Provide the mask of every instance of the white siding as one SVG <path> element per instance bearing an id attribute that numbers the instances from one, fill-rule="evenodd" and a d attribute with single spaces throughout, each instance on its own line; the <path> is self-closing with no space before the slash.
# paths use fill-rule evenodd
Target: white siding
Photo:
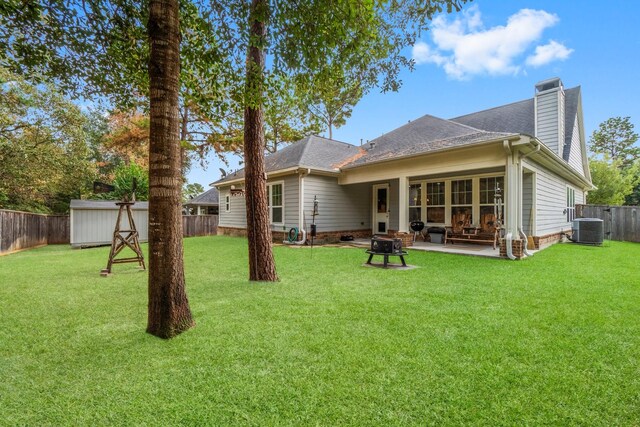
<path id="1" fill-rule="evenodd" d="M 219 195 L 220 204 L 219 207 L 219 227 L 246 228 L 246 204 L 244 195 L 240 196 L 231 196 L 230 195 L 230 187 L 220 188 Z M 230 209 L 228 213 L 226 210 L 226 196 L 230 196 Z"/>
<path id="2" fill-rule="evenodd" d="M 273 226 L 272 230 L 288 230 L 293 227 L 299 227 L 299 175 L 291 175 L 284 178 L 269 180 L 269 182 L 281 180 L 284 181 L 284 226 Z"/>
<path id="3" fill-rule="evenodd" d="M 533 205 L 534 189 L 533 190 L 534 180 L 534 173 L 524 173 L 523 177 L 522 194 L 522 221 L 523 231 L 528 235 L 532 235 L 532 214 L 531 209 Z"/>
<path id="4" fill-rule="evenodd" d="M 569 161 L 569 165 L 585 177 L 585 173 L 583 163 L 583 158 L 584 154 L 582 150 L 582 144 L 581 144 L 579 127 L 578 116 L 576 115 L 571 142 Z"/>
<path id="5" fill-rule="evenodd" d="M 536 171 L 536 236 L 543 236 L 571 229 L 571 224 L 566 221 L 566 195 L 567 181 L 559 177 L 538 164 L 526 162 L 526 168 Z M 582 192 L 576 189 L 576 190 L 576 200 Z"/>
<path id="6" fill-rule="evenodd" d="M 314 196 L 317 196 L 319 207 L 319 214 L 315 220 L 318 232 L 335 231 L 365 230 L 371 228 L 371 188 L 370 184 L 339 185 L 336 177 L 310 175 L 305 178 L 304 216 L 307 230 L 312 222 L 313 202 Z"/>
<path id="7" fill-rule="evenodd" d="M 118 208 L 114 209 L 74 209 L 72 214 L 73 222 L 71 226 L 72 232 L 70 238 L 71 247 L 103 245 L 111 244 L 118 214 Z M 148 240 L 148 211 L 133 209 L 132 212 L 136 228 L 139 234 L 139 241 L 143 242 Z M 121 218 L 121 229 L 129 229 L 129 226 L 125 210 Z"/>
<path id="8" fill-rule="evenodd" d="M 272 230 L 277 231 L 288 230 L 293 227 L 298 227 L 298 212 L 299 198 L 298 200 L 299 189 L 298 174 L 283 177 L 268 179 L 267 184 L 282 182 L 283 186 L 284 196 L 283 200 L 284 204 L 284 225 L 276 225 L 272 226 Z M 225 212 L 226 202 L 226 196 L 230 194 L 230 187 L 224 187 L 220 189 L 219 227 L 246 228 L 246 201 L 245 196 L 230 196 L 230 212 Z"/>
<path id="9" fill-rule="evenodd" d="M 557 154 L 560 150 L 558 137 L 561 130 L 559 127 L 559 114 L 558 109 L 560 105 L 558 100 L 559 94 L 558 90 L 540 94 L 536 96 L 537 119 L 536 126 L 536 136 L 552 150 Z"/>

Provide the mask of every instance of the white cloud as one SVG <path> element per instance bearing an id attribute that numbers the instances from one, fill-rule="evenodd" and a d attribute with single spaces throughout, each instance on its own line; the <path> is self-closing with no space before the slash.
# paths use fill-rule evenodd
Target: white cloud
<path id="1" fill-rule="evenodd" d="M 486 29 L 484 26 L 479 8 L 475 5 L 466 10 L 458 17 L 450 21 L 446 15 L 440 15 L 433 20 L 430 33 L 432 37 L 434 47 L 420 40 L 413 48 L 412 55 L 417 64 L 432 63 L 442 67 L 449 76 L 458 79 L 465 79 L 478 74 L 501 75 L 517 74 L 522 71 L 522 66 L 518 61 L 541 37 L 544 30 L 560 22 L 558 16 L 542 10 L 523 9 L 508 18 L 506 25 L 501 25 Z M 540 66 L 557 59 L 566 59 L 573 51 L 559 43 L 552 41 L 545 46 L 536 46 L 535 54 L 529 56 L 526 63 L 532 66 Z"/>
<path id="2" fill-rule="evenodd" d="M 536 47 L 535 53 L 526 59 L 526 64 L 530 66 L 537 67 L 544 65 L 556 60 L 566 60 L 574 50 L 565 46 L 553 40 L 551 40 L 548 44 Z"/>

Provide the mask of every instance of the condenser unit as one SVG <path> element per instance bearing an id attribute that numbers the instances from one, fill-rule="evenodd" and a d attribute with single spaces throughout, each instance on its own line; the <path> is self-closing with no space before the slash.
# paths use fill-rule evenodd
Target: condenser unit
<path id="1" fill-rule="evenodd" d="M 576 243 L 598 245 L 603 244 L 604 234 L 603 220 L 596 218 L 580 218 L 578 219 L 574 219 L 572 223 L 572 233 L 571 240 Z"/>

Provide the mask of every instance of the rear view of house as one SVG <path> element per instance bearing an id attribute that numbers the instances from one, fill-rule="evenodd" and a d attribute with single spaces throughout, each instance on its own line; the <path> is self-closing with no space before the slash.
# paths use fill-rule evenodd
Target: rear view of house
<path id="1" fill-rule="evenodd" d="M 516 258 L 526 255 L 526 244 L 537 249 L 561 239 L 563 233 L 570 231 L 576 204 L 583 203 L 591 186 L 583 125 L 580 87 L 565 89 L 559 77 L 536 84 L 533 98 L 447 120 L 426 115 L 386 134 L 360 147 L 315 136 L 309 136 L 266 158 L 270 217 L 275 238 L 280 240 L 289 228 L 309 229 L 314 197 L 319 201 L 319 213 L 315 220 L 320 238 L 336 239 L 343 234 L 358 236 L 384 235 L 404 237 L 409 243 L 410 221 L 419 220 L 429 226 L 448 226 L 460 222 L 481 228 L 496 220 L 495 193 L 499 191 L 502 198 L 502 252 Z M 242 170 L 214 183 L 220 192 L 220 233 L 242 234 L 246 226 Z"/>

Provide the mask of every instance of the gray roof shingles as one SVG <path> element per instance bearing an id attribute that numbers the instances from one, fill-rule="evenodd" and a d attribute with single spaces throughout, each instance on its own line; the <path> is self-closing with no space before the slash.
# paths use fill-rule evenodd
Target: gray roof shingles
<path id="1" fill-rule="evenodd" d="M 338 171 L 338 167 L 349 159 L 361 153 L 360 148 L 350 144 L 329 139 L 314 135 L 310 135 L 296 142 L 291 144 L 276 152 L 265 157 L 265 171 L 271 172 L 296 167 L 305 167 Z M 244 177 L 244 169 L 229 174 L 224 178 L 219 180 L 214 184 L 221 184 L 225 182 Z"/>
<path id="2" fill-rule="evenodd" d="M 450 119 L 452 121 L 488 131 L 499 132 L 519 133 L 534 136 L 535 130 L 534 99 L 529 99 L 493 108 L 465 115 Z M 577 87 L 565 90 L 565 144 L 563 154 L 564 160 L 568 161 L 571 147 L 571 139 L 580 96 L 581 87 Z"/>
<path id="3" fill-rule="evenodd" d="M 367 154 L 349 164 L 349 167 L 358 166 L 400 157 L 404 157 L 473 144 L 496 139 L 511 135 L 511 133 L 499 132 L 489 132 L 448 120 L 442 119 L 430 115 L 426 115 L 371 141 L 367 146 Z"/>
<path id="4" fill-rule="evenodd" d="M 375 139 L 363 147 L 357 147 L 353 145 L 313 135 L 296 142 L 265 158 L 266 171 L 270 172 L 299 166 L 338 171 L 341 167 L 354 167 L 391 159 L 470 145 L 502 138 L 516 134 L 535 135 L 534 98 L 521 101 L 461 116 L 448 120 L 426 115 Z M 568 160 L 571 147 L 571 138 L 580 97 L 580 86 L 565 90 L 565 146 L 562 158 Z M 244 177 L 244 171 L 240 170 L 216 182 L 216 184 L 235 179 Z"/>
<path id="5" fill-rule="evenodd" d="M 186 202 L 185 205 L 191 205 L 212 206 L 217 206 L 219 203 L 219 191 L 215 188 L 213 188 L 201 194 Z"/>

